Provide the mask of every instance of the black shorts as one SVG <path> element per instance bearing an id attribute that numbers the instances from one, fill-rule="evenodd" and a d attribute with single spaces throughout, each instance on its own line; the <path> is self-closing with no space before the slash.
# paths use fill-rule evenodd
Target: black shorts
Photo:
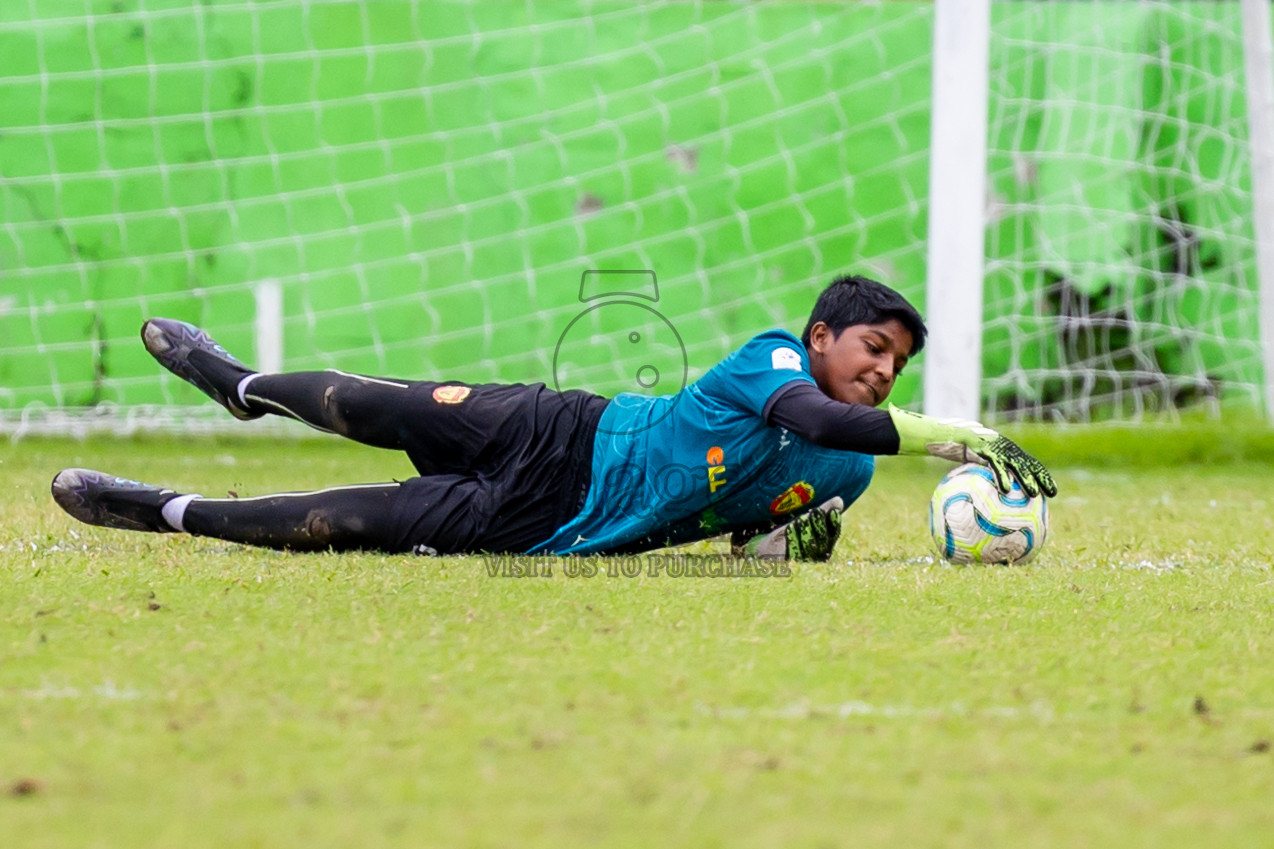
<path id="1" fill-rule="evenodd" d="M 424 553 L 527 552 L 580 512 L 588 491 L 595 433 L 608 398 L 577 390 L 557 392 L 541 384 L 473 384 L 412 382 L 403 397 L 399 415 L 402 445 L 421 476 L 404 481 L 393 507 L 396 549 Z"/>

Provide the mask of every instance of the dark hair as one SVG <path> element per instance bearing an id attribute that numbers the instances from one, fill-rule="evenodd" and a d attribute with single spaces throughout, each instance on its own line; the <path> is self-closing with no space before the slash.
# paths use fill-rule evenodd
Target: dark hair
<path id="1" fill-rule="evenodd" d="M 913 356 L 923 348 L 927 332 L 923 319 L 917 310 L 899 293 L 876 281 L 860 276 L 843 276 L 835 279 L 818 297 L 801 338 L 802 342 L 808 349 L 811 329 L 819 321 L 825 322 L 836 338 L 847 327 L 854 325 L 880 324 L 892 318 L 898 320 L 912 335 L 914 341 L 908 356 Z"/>

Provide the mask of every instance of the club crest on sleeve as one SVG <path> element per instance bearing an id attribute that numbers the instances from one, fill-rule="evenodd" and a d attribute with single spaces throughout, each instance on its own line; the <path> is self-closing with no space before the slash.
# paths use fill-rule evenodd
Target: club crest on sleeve
<path id="1" fill-rule="evenodd" d="M 799 481 L 791 486 L 772 501 L 770 507 L 770 512 L 774 515 L 781 515 L 792 511 L 810 502 L 814 495 L 814 488 L 805 481 Z"/>
<path id="2" fill-rule="evenodd" d="M 788 347 L 782 347 L 774 350 L 771 355 L 772 369 L 788 369 L 798 371 L 802 370 L 801 358 L 799 353 L 793 349 Z"/>
<path id="3" fill-rule="evenodd" d="M 431 394 L 435 402 L 445 404 L 459 404 L 467 398 L 471 391 L 471 387 L 466 386 L 448 385 L 436 387 Z"/>

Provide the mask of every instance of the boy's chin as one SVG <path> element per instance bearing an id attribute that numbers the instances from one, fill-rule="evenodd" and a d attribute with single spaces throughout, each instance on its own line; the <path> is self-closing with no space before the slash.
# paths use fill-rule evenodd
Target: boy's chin
<path id="1" fill-rule="evenodd" d="M 878 398 L 876 393 L 872 388 L 865 385 L 855 387 L 861 394 L 861 399 L 858 403 L 871 407 L 875 407 L 882 403 L 886 399 L 882 398 Z"/>

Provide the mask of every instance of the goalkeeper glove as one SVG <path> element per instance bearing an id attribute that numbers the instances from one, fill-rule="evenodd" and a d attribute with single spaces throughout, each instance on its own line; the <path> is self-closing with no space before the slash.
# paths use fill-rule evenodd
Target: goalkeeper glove
<path id="1" fill-rule="evenodd" d="M 840 533 L 844 503 L 840 497 L 833 497 L 815 509 L 807 512 L 766 534 L 752 536 L 746 533 L 736 533 L 732 539 L 732 553 L 737 557 L 752 557 L 771 560 L 824 561 L 830 560 Z"/>
<path id="2" fill-rule="evenodd" d="M 1001 491 L 1008 492 L 1012 486 L 1011 477 L 1016 477 L 1027 494 L 1032 497 L 1042 494 L 1056 496 L 1057 488 L 1051 475 L 1042 463 L 1022 449 L 1017 444 L 993 430 L 975 422 L 935 418 L 899 409 L 891 404 L 888 411 L 900 436 L 899 454 L 929 454 L 954 462 L 977 462 L 990 467 Z"/>

